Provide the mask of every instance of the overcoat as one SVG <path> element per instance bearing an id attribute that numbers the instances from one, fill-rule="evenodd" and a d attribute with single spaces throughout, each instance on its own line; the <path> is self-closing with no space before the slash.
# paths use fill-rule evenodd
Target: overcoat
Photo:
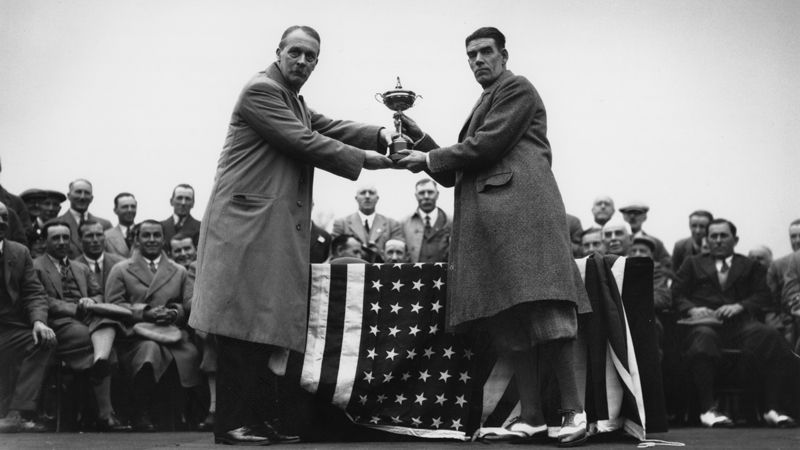
<path id="1" fill-rule="evenodd" d="M 505 70 L 493 84 L 486 88 L 460 133 L 458 144 L 440 148 L 427 136 L 417 145 L 420 150 L 429 150 L 430 175 L 444 186 L 455 186 L 455 201 L 447 284 L 447 326 L 451 327 L 477 319 L 489 317 L 520 303 L 543 300 L 561 300 L 577 303 L 579 313 L 591 311 L 587 295 L 572 255 L 565 210 L 559 190 L 551 170 L 551 152 L 546 133 L 546 114 L 542 100 L 531 83 L 525 78 Z"/>
<path id="2" fill-rule="evenodd" d="M 119 358 L 131 377 L 136 374 L 146 362 L 152 364 L 154 374 L 157 380 L 165 373 L 173 359 L 176 363 L 182 386 L 195 386 L 201 382 L 199 370 L 200 356 L 185 327 L 187 313 L 184 305 L 188 304 L 192 297 L 193 287 L 185 268 L 169 260 L 163 252 L 157 270 L 154 275 L 141 253 L 136 252 L 133 257 L 118 263 L 112 267 L 105 288 L 107 302 L 127 307 L 133 311 L 134 317 L 132 321 L 117 338 Z M 178 312 L 176 324 L 181 329 L 182 339 L 176 343 L 168 344 L 159 344 L 140 337 L 133 332 L 132 325 L 143 320 L 143 304 L 150 307 L 167 306 Z"/>
<path id="3" fill-rule="evenodd" d="M 246 83 L 234 108 L 224 148 L 219 159 L 214 185 L 202 222 L 199 242 L 195 291 L 189 324 L 197 330 L 247 341 L 278 346 L 303 352 L 307 326 L 307 302 L 310 274 L 309 263 L 313 175 L 315 166 L 351 180 L 358 179 L 365 157 L 363 149 L 377 149 L 380 128 L 346 121 L 332 120 L 307 108 L 302 97 L 291 90 L 275 63 Z"/>

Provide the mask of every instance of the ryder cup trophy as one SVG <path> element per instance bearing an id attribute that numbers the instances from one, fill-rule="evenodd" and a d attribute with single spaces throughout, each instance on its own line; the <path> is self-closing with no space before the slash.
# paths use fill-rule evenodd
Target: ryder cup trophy
<path id="1" fill-rule="evenodd" d="M 384 92 L 383 94 L 377 93 L 375 95 L 376 100 L 384 104 L 391 110 L 395 111 L 394 117 L 395 131 L 389 150 L 389 157 L 394 161 L 398 161 L 404 157 L 396 153 L 400 151 L 411 148 L 412 142 L 402 135 L 402 124 L 399 116 L 401 112 L 412 107 L 416 99 L 422 97 L 411 91 L 403 89 L 399 77 L 397 77 L 397 85 L 394 89 Z"/>

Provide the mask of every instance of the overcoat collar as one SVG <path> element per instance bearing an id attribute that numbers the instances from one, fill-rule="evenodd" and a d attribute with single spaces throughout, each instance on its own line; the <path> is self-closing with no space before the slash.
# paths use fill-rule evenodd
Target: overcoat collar
<path id="1" fill-rule="evenodd" d="M 169 281 L 177 270 L 164 253 L 161 254 L 161 259 L 155 274 L 150 271 L 149 264 L 141 254 L 137 252 L 132 258 L 132 263 L 128 266 L 127 271 L 145 285 L 148 286 L 147 292 L 145 297 L 149 299 L 153 293 Z"/>
<path id="2" fill-rule="evenodd" d="M 514 75 L 511 71 L 506 69 L 492 84 L 484 89 L 476 103 L 472 109 L 463 126 L 459 134 L 459 142 L 461 142 L 464 138 L 471 122 L 474 114 L 488 96 L 488 94 L 492 92 L 498 88 L 503 80 Z"/>
<path id="3" fill-rule="evenodd" d="M 44 267 L 48 275 L 47 278 L 54 288 L 58 295 L 59 300 L 64 298 L 63 286 L 61 280 L 61 273 L 55 265 L 52 258 L 46 254 L 42 256 L 44 260 Z M 79 263 L 68 259 L 69 269 L 71 271 L 76 282 L 81 295 L 86 297 L 88 294 L 88 288 L 86 281 L 83 277 L 78 276 L 79 268 Z"/>

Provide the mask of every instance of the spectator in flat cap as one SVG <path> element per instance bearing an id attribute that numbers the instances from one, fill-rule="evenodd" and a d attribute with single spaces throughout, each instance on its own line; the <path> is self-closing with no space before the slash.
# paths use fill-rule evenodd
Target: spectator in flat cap
<path id="1" fill-rule="evenodd" d="M 662 241 L 654 236 L 648 234 L 642 228 L 643 223 L 647 220 L 647 215 L 649 211 L 649 206 L 642 202 L 631 202 L 619 208 L 623 218 L 630 226 L 633 237 L 640 236 L 649 236 L 656 242 L 656 248 L 653 255 L 654 261 L 658 261 L 666 268 L 671 268 L 672 261 L 669 253 L 666 249 Z"/>
<path id="2" fill-rule="evenodd" d="M 707 250 L 707 245 L 703 244 L 707 234 L 708 225 L 714 218 L 712 214 L 705 210 L 696 210 L 689 215 L 689 225 L 691 233 L 689 237 L 682 239 L 675 243 L 673 251 L 672 262 L 672 267 L 676 272 L 680 267 L 684 260 L 690 256 L 701 254 Z"/>
<path id="3" fill-rule="evenodd" d="M 28 245 L 33 259 L 45 253 L 45 237 L 43 233 L 44 224 L 49 220 L 55 219 L 60 211 L 60 206 L 62 202 L 66 200 L 66 196 L 58 191 L 33 188 L 25 191 L 20 196 L 25 203 L 31 217 L 32 223 L 27 235 Z"/>

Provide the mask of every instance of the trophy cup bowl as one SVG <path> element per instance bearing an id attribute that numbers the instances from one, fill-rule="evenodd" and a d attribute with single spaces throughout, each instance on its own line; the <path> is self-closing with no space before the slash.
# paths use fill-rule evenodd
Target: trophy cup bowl
<path id="1" fill-rule="evenodd" d="M 400 151 L 408 149 L 412 147 L 412 142 L 403 136 L 402 131 L 402 124 L 397 114 L 412 107 L 417 98 L 421 98 L 421 96 L 416 94 L 412 91 L 403 89 L 399 77 L 397 77 L 397 83 L 396 88 L 382 93 L 375 93 L 376 100 L 384 104 L 388 108 L 396 113 L 394 118 L 395 130 L 395 134 L 392 141 L 389 146 L 389 158 L 396 162 L 404 157 L 396 153 Z"/>

